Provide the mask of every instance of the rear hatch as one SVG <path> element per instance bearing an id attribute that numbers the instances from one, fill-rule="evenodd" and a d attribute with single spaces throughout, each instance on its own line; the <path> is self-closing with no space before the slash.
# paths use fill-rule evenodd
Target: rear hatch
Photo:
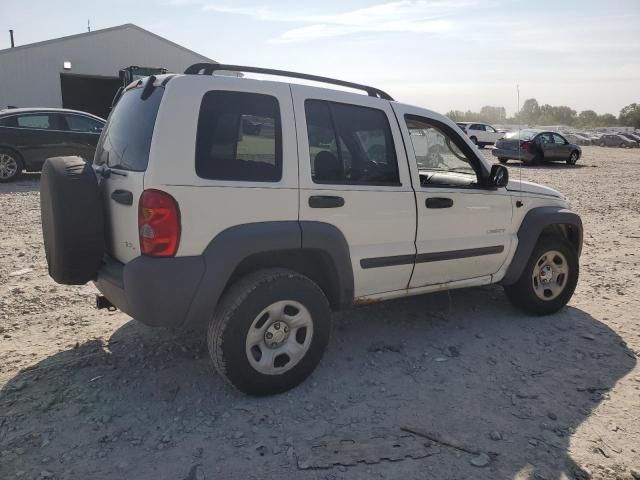
<path id="1" fill-rule="evenodd" d="M 107 250 L 110 255 L 122 263 L 126 263 L 140 255 L 140 249 L 138 225 L 138 201 L 144 189 L 144 176 L 149 160 L 149 153 L 158 110 L 164 91 L 164 87 L 144 88 L 142 80 L 139 86 L 125 91 L 112 111 L 102 132 L 94 158 L 94 168 L 98 171 L 105 209 Z"/>

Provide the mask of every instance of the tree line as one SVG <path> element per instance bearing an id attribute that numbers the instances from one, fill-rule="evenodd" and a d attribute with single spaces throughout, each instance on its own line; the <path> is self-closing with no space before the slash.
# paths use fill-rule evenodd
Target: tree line
<path id="1" fill-rule="evenodd" d="M 452 110 L 446 114 L 451 120 L 459 122 L 461 121 L 505 124 L 552 125 L 565 125 L 585 128 L 611 126 L 632 126 L 640 130 L 640 104 L 633 103 L 624 107 L 617 117 L 609 113 L 600 115 L 592 110 L 576 111 L 567 106 L 553 106 L 548 104 L 540 105 L 535 98 L 526 99 L 520 111 L 512 117 L 507 117 L 505 107 L 483 106 L 479 112 Z"/>

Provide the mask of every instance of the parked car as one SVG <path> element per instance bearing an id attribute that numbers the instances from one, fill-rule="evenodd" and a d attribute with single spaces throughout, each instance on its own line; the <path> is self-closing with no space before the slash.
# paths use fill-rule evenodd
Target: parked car
<path id="1" fill-rule="evenodd" d="M 56 156 L 77 155 L 91 161 L 100 135 L 105 123 L 104 119 L 88 113 L 65 109 L 41 108 L 22 108 L 0 110 L 0 182 L 9 182 L 18 177 L 22 171 L 39 171 L 47 158 Z"/>
<path id="2" fill-rule="evenodd" d="M 520 160 L 524 163 L 538 163 L 556 161 L 563 161 L 570 165 L 575 165 L 582 153 L 581 146 L 568 142 L 560 133 L 531 129 L 509 132 L 504 138 L 498 141 L 492 153 L 502 163 L 507 163 L 508 159 Z"/>
<path id="3" fill-rule="evenodd" d="M 640 145 L 640 136 L 635 135 L 631 133 L 621 133 L 620 135 L 634 142 L 636 142 L 636 144 Z"/>
<path id="4" fill-rule="evenodd" d="M 457 124 L 469 137 L 472 142 L 481 148 L 488 145 L 493 145 L 498 140 L 504 136 L 504 132 L 499 131 L 490 125 L 482 123 L 464 122 L 457 122 Z"/>
<path id="5" fill-rule="evenodd" d="M 187 327 L 208 323 L 207 341 L 211 360 L 223 378 L 246 394 L 263 395 L 286 391 L 303 381 L 318 364 L 330 339 L 331 310 L 446 289 L 500 283 L 513 304 L 532 315 L 550 314 L 562 308 L 572 296 L 578 280 L 578 262 L 582 244 L 582 222 L 562 194 L 550 188 L 524 181 L 509 181 L 507 167 L 489 162 L 451 120 L 430 110 L 399 103 L 377 88 L 291 72 L 228 65 L 196 64 L 180 75 L 158 75 L 130 85 L 114 107 L 100 139 L 92 165 L 76 157 L 58 157 L 46 161 L 41 180 L 41 208 L 44 245 L 50 274 L 57 283 L 78 285 L 94 280 L 102 296 L 98 297 L 99 307 L 117 307 L 148 326 Z M 294 77 L 364 90 L 369 95 L 297 84 L 214 75 L 217 69 Z"/>
<path id="6" fill-rule="evenodd" d="M 636 141 L 629 139 L 622 135 L 618 134 L 605 134 L 600 137 L 597 141 L 597 145 L 604 147 L 636 148 L 638 147 L 638 143 Z"/>
<path id="7" fill-rule="evenodd" d="M 574 133 L 563 133 L 562 135 L 569 141 L 574 144 L 583 146 L 586 145 L 591 145 L 591 140 L 578 134 Z"/>

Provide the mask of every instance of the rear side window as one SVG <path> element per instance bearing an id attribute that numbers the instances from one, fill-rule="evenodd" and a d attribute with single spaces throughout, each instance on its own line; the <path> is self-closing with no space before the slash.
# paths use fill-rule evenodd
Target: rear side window
<path id="1" fill-rule="evenodd" d="M 400 185 L 396 154 L 391 132 L 386 114 L 381 110 L 366 107 L 316 100 L 306 100 L 305 107 L 313 183 L 326 184 L 382 185 Z"/>
<path id="2" fill-rule="evenodd" d="M 202 101 L 199 118 L 196 142 L 196 172 L 199 177 L 207 179 L 265 182 L 278 182 L 282 176 L 282 149 L 280 113 L 278 101 L 274 96 L 251 93 L 224 91 L 210 91 L 205 94 Z"/>
<path id="3" fill-rule="evenodd" d="M 96 133 L 101 131 L 103 124 L 93 119 L 86 117 L 78 115 L 65 115 L 66 120 L 69 130 L 76 132 L 89 132 Z"/>
<path id="4" fill-rule="evenodd" d="M 108 119 L 98 143 L 94 159 L 96 165 L 105 164 L 112 168 L 134 171 L 146 171 L 148 163 L 152 136 L 160 103 L 165 89 L 157 86 L 145 100 L 141 98 L 142 88 L 135 88 L 124 93 L 111 113 Z"/>

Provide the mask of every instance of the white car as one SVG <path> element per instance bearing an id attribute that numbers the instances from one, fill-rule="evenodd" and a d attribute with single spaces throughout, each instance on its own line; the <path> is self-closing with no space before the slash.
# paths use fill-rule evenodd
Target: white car
<path id="1" fill-rule="evenodd" d="M 482 123 L 464 122 L 457 122 L 457 124 L 468 136 L 474 144 L 481 148 L 485 146 L 494 144 L 506 134 L 504 132 L 500 132 L 490 125 Z"/>
<path id="2" fill-rule="evenodd" d="M 500 283 L 515 306 L 537 316 L 561 309 L 572 296 L 578 280 L 578 261 L 582 244 L 582 222 L 561 194 L 550 188 L 526 182 L 508 182 L 508 168 L 488 162 L 451 120 L 430 110 L 397 102 L 377 88 L 297 73 L 217 64 L 196 64 L 182 74 L 152 76 L 129 85 L 115 105 L 100 138 L 93 165 L 71 156 L 46 160 L 41 179 L 41 207 L 44 244 L 50 274 L 58 283 L 78 285 L 93 280 L 101 293 L 97 307 L 118 308 L 149 326 L 186 327 L 208 325 L 207 341 L 212 362 L 224 379 L 246 394 L 263 395 L 286 391 L 303 381 L 318 364 L 330 339 L 332 310 L 442 290 Z M 215 75 L 220 70 L 282 75 L 361 89 L 369 95 L 297 84 Z"/>

